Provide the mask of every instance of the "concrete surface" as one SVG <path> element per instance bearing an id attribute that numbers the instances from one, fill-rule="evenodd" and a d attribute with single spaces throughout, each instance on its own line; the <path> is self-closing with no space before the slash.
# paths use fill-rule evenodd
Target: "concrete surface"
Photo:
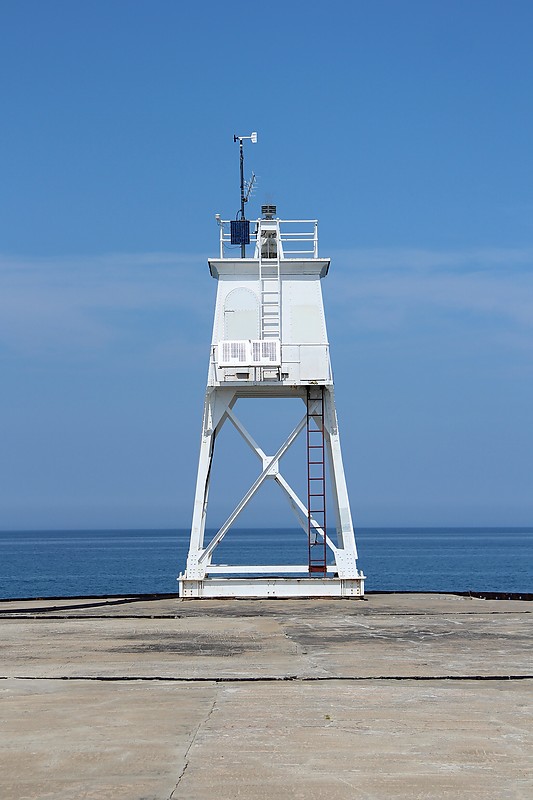
<path id="1" fill-rule="evenodd" d="M 211 800 L 287 798 L 342 800 L 349 798 L 475 798 L 533 798 L 532 715 L 531 602 L 475 600 L 451 595 L 370 595 L 368 600 L 155 601 L 85 600 L 0 602 L 0 800 Z"/>

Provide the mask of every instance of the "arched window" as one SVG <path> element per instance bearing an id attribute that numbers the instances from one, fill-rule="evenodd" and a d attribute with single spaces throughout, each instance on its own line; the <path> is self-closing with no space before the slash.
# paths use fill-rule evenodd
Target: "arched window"
<path id="1" fill-rule="evenodd" d="M 235 288 L 227 296 L 224 303 L 224 340 L 239 340 L 258 339 L 260 335 L 260 324 L 259 301 L 255 293 L 248 288 Z"/>

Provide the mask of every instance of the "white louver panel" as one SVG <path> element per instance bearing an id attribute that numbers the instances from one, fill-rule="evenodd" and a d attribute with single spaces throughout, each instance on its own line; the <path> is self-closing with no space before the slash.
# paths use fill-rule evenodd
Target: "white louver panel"
<path id="1" fill-rule="evenodd" d="M 218 345 L 218 366 L 222 367 L 239 366 L 281 366 L 281 344 L 280 340 L 242 340 L 240 341 L 221 341 Z"/>
<path id="2" fill-rule="evenodd" d="M 251 342 L 252 348 L 252 365 L 271 365 L 273 366 L 281 364 L 280 340 L 260 340 Z"/>
<path id="3" fill-rule="evenodd" d="M 240 365 L 245 366 L 249 364 L 247 341 L 224 341 L 219 344 L 219 366 L 225 366 Z"/>

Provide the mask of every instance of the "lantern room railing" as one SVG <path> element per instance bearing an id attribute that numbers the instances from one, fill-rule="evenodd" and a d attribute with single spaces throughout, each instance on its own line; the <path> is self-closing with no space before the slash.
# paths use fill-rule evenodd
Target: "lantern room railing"
<path id="1" fill-rule="evenodd" d="M 318 220 L 279 220 L 280 232 L 280 237 L 283 249 L 284 259 L 318 259 Z M 241 249 L 239 245 L 231 245 L 230 220 L 222 220 L 217 217 L 220 233 L 220 258 L 236 258 Z M 260 220 L 250 220 L 250 244 L 254 249 L 257 241 L 257 231 Z"/>

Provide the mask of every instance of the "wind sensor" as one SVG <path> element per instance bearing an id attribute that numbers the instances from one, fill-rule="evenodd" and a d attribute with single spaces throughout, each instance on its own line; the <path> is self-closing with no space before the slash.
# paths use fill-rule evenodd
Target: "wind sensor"
<path id="1" fill-rule="evenodd" d="M 241 258 L 246 258 L 246 245 L 250 243 L 250 226 L 249 221 L 245 217 L 245 204 L 248 200 L 256 180 L 256 176 L 253 172 L 250 181 L 246 183 L 244 179 L 244 159 L 243 140 L 248 139 L 253 143 L 257 143 L 257 132 L 253 132 L 248 136 L 242 136 L 234 135 L 234 143 L 239 141 L 240 161 L 240 184 L 241 206 L 236 219 L 231 221 L 230 225 L 231 231 L 231 244 L 241 246 Z"/>

